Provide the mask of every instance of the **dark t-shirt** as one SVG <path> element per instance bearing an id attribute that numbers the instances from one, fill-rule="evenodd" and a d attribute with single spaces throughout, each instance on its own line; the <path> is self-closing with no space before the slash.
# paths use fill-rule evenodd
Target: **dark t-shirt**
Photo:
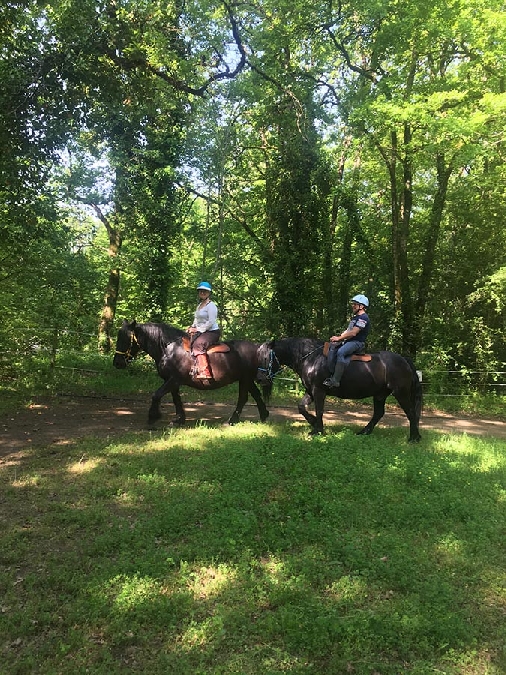
<path id="1" fill-rule="evenodd" d="M 359 333 L 351 340 L 362 342 L 365 342 L 370 330 L 370 320 L 366 312 L 362 314 L 358 314 L 353 317 L 349 323 L 348 330 L 358 327 L 360 329 Z"/>

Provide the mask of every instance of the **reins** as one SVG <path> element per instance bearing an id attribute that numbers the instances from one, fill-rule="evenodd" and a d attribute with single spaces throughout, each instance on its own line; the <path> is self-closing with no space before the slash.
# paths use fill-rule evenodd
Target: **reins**
<path id="1" fill-rule="evenodd" d="M 304 360 L 312 354 L 320 349 L 324 349 L 324 345 L 322 345 L 317 347 L 316 348 L 302 356 L 302 360 Z"/>

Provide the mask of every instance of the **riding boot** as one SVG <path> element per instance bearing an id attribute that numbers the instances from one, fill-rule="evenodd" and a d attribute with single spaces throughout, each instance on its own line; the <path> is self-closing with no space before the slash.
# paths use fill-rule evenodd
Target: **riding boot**
<path id="1" fill-rule="evenodd" d="M 196 372 L 194 377 L 197 379 L 212 379 L 212 374 L 209 367 L 207 354 L 199 354 L 195 356 L 196 360 Z"/>
<path id="2" fill-rule="evenodd" d="M 342 377 L 344 371 L 347 364 L 339 361 L 336 364 L 334 372 L 332 377 L 326 379 L 323 383 L 324 386 L 332 388 L 340 386 L 340 381 Z"/>

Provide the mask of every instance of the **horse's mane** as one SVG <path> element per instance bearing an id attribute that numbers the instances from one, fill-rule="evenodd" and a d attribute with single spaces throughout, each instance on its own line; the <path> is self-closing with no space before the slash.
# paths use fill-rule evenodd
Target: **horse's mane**
<path id="1" fill-rule="evenodd" d="M 186 335 L 186 331 L 183 330 L 165 323 L 159 323 L 150 322 L 143 324 L 143 329 L 146 335 L 150 338 L 158 341 L 164 346 L 165 346 L 181 338 Z"/>
<path id="2" fill-rule="evenodd" d="M 324 341 L 316 338 L 304 337 L 287 337 L 274 341 L 277 342 L 281 342 L 288 346 L 300 355 L 304 355 L 324 345 Z"/>

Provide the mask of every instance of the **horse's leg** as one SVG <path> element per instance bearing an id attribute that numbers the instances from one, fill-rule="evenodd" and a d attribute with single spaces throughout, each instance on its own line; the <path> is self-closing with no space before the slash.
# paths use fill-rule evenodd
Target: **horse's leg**
<path id="1" fill-rule="evenodd" d="M 174 426 L 184 426 L 186 421 L 186 416 L 185 411 L 179 391 L 179 386 L 172 391 L 172 397 L 175 409 L 176 416 L 172 423 L 170 423 Z"/>
<path id="2" fill-rule="evenodd" d="M 326 391 L 316 387 L 313 391 L 313 395 L 309 398 L 314 401 L 315 409 L 315 415 L 309 415 L 314 419 L 314 423 L 312 425 L 311 435 L 316 435 L 324 433 L 323 421 L 323 416 L 324 404 L 326 396 Z"/>
<path id="3" fill-rule="evenodd" d="M 152 396 L 151 405 L 148 414 L 148 421 L 153 422 L 161 418 L 160 406 L 162 397 L 169 391 L 171 391 L 176 413 L 176 419 L 174 423 L 180 425 L 184 425 L 185 421 L 185 412 L 179 392 L 179 387 L 175 385 L 173 378 L 168 378 L 163 384 Z"/>
<path id="4" fill-rule="evenodd" d="M 410 434 L 408 439 L 410 443 L 421 441 L 421 436 L 419 432 L 418 421 L 419 423 L 419 415 L 417 414 L 416 405 L 411 394 L 404 391 L 402 392 L 398 392 L 394 391 L 393 394 L 397 401 L 409 420 L 410 426 Z"/>
<path id="5" fill-rule="evenodd" d="M 307 406 L 311 404 L 314 399 L 311 393 L 307 392 L 302 399 L 298 402 L 298 409 L 299 413 L 303 416 L 313 429 L 313 432 L 315 426 L 317 422 L 317 417 L 311 413 L 307 410 Z"/>
<path id="6" fill-rule="evenodd" d="M 364 428 L 357 432 L 357 435 L 370 435 L 376 425 L 383 416 L 385 411 L 385 402 L 387 397 L 380 397 L 374 396 L 374 410 L 373 415 L 370 421 Z"/>
<path id="7" fill-rule="evenodd" d="M 249 383 L 248 391 L 252 396 L 256 403 L 261 421 L 263 422 L 266 421 L 269 416 L 269 412 L 263 399 L 262 395 L 260 391 L 254 382 Z"/>
<path id="8" fill-rule="evenodd" d="M 233 425 L 239 422 L 241 413 L 247 401 L 248 395 L 248 386 L 245 381 L 241 380 L 239 382 L 239 392 L 236 407 L 234 411 L 228 421 L 229 425 Z"/>

